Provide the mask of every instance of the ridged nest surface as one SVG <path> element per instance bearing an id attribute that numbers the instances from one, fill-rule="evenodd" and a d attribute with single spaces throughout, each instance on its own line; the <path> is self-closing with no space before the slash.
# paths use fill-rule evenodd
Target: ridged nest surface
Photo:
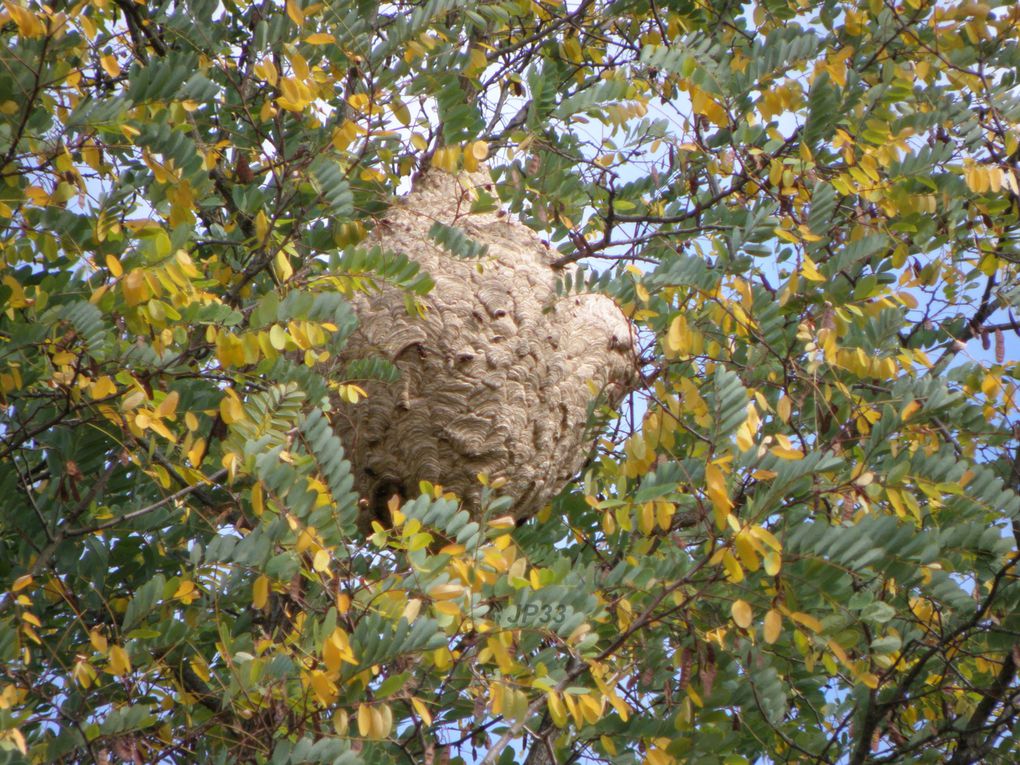
<path id="1" fill-rule="evenodd" d="M 478 474 L 506 481 L 499 493 L 513 498 L 512 515 L 519 520 L 535 515 L 582 467 L 596 439 L 589 425 L 590 405 L 600 396 L 615 406 L 637 381 L 633 326 L 610 297 L 593 294 L 557 296 L 554 284 L 562 272 L 552 266 L 555 254 L 529 229 L 501 212 L 469 213 L 476 186 L 490 184 L 489 176 L 478 173 L 455 176 L 434 170 L 417 181 L 411 193 L 381 220 L 368 242 L 409 256 L 431 275 L 436 285 L 425 297 L 425 316 L 409 316 L 403 292 L 391 287 L 353 299 L 359 323 L 344 352 L 344 359 L 381 356 L 393 362 L 402 375 L 396 383 L 368 383 L 366 400 L 339 409 L 335 424 L 354 469 L 355 485 L 367 505 L 361 519 L 364 529 L 376 518 L 388 526 L 387 502 L 392 495 L 414 496 L 422 479 L 456 493 L 472 516 L 477 518 L 481 489 Z M 435 221 L 461 229 L 467 237 L 488 248 L 483 257 L 472 259 L 459 258 L 431 240 L 427 233 Z"/>

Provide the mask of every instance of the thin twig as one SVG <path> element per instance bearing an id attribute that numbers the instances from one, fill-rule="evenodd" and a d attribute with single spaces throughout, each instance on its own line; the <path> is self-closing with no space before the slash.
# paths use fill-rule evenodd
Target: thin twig
<path id="1" fill-rule="evenodd" d="M 69 529 L 63 532 L 63 538 L 72 538 L 98 532 L 118 525 L 124 522 L 143 516 L 156 510 L 171 502 L 175 501 L 201 489 L 205 485 L 216 482 L 227 475 L 228 470 L 224 468 L 207 477 L 205 481 L 190 485 L 147 506 L 94 526 Z"/>

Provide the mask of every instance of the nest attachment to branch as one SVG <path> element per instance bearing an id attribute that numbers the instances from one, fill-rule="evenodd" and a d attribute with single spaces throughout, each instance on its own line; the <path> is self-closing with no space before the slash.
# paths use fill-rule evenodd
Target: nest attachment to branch
<path id="1" fill-rule="evenodd" d="M 481 172 L 457 177 L 435 170 L 419 180 L 407 198 L 393 208 L 372 234 L 372 244 L 408 255 L 433 277 L 435 288 L 424 298 L 425 316 L 410 316 L 403 292 L 391 287 L 353 299 L 359 323 L 344 352 L 344 360 L 380 355 L 394 363 L 402 375 L 395 384 L 369 383 L 367 400 L 340 409 L 334 422 L 354 469 L 356 488 L 367 503 L 361 524 L 366 530 L 374 519 L 389 525 L 387 503 L 394 494 L 410 498 L 424 479 L 458 495 L 473 518 L 478 516 L 481 488 L 479 473 L 505 482 L 499 493 L 513 498 L 512 515 L 520 521 L 537 513 L 582 468 L 596 438 L 589 424 L 592 404 L 601 399 L 614 406 L 637 382 L 637 368 L 633 327 L 611 298 L 594 294 L 556 296 L 555 254 L 531 230 L 502 213 L 469 214 L 476 187 L 492 183 Z M 428 233 L 434 222 L 456 227 L 488 251 L 478 259 L 458 258 L 431 239 Z"/>

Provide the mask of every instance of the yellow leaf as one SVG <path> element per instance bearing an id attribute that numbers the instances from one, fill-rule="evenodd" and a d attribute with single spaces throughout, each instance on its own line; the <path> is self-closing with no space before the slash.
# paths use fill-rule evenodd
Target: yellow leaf
<path id="1" fill-rule="evenodd" d="M 113 254 L 107 254 L 104 259 L 107 267 L 114 278 L 118 278 L 122 276 L 123 272 L 123 268 L 118 259 Z"/>
<path id="2" fill-rule="evenodd" d="M 286 282 L 293 274 L 293 268 L 287 255 L 282 249 L 276 253 L 274 260 L 274 271 L 281 282 Z"/>
<path id="3" fill-rule="evenodd" d="M 18 577 L 12 585 L 11 592 L 15 593 L 29 586 L 34 580 L 32 575 L 27 574 Z"/>
<path id="4" fill-rule="evenodd" d="M 704 702 L 693 686 L 688 686 L 687 690 L 687 694 L 690 699 L 697 707 L 702 708 L 704 707 Z"/>
<path id="5" fill-rule="evenodd" d="M 465 73 L 469 76 L 474 76 L 482 71 L 486 68 L 488 61 L 485 52 L 479 48 L 473 47 L 469 52 L 469 62 Z"/>
<path id="6" fill-rule="evenodd" d="M 223 398 L 220 403 L 220 415 L 225 424 L 229 425 L 237 422 L 243 420 L 245 416 L 243 405 L 235 392 L 231 389 L 227 389 Z"/>
<path id="7" fill-rule="evenodd" d="M 416 132 L 411 135 L 410 142 L 415 149 L 422 151 L 426 149 L 428 145 L 428 143 L 425 137 L 419 133 Z"/>
<path id="8" fill-rule="evenodd" d="M 763 527 L 758 525 L 751 525 L 750 530 L 752 537 L 764 543 L 777 552 L 782 550 L 781 542 L 769 531 Z"/>
<path id="9" fill-rule="evenodd" d="M 72 671 L 72 676 L 75 681 L 84 688 L 88 688 L 93 684 L 96 679 L 96 673 L 94 668 L 84 658 L 80 658 L 76 661 Z"/>
<path id="10" fill-rule="evenodd" d="M 351 648 L 348 635 L 343 629 L 337 627 L 329 637 L 323 643 L 323 661 L 331 672 L 338 672 L 343 661 L 351 664 L 358 664 Z"/>
<path id="11" fill-rule="evenodd" d="M 133 306 L 138 305 L 149 297 L 151 293 L 145 279 L 143 271 L 139 269 L 134 269 L 125 275 L 120 284 L 127 306 Z"/>
<path id="12" fill-rule="evenodd" d="M 161 403 L 157 406 L 155 411 L 157 416 L 163 418 L 174 418 L 176 413 L 176 408 L 179 401 L 179 393 L 176 391 L 172 391 L 164 397 Z"/>
<path id="13" fill-rule="evenodd" d="M 724 108 L 707 93 L 699 88 L 694 87 L 691 92 L 691 99 L 692 107 L 696 113 L 706 116 L 710 121 L 719 126 L 726 126 L 728 122 L 728 117 Z"/>
<path id="14" fill-rule="evenodd" d="M 726 520 L 730 510 L 733 506 L 732 501 L 729 499 L 725 483 L 725 477 L 721 469 L 714 463 L 709 463 L 706 467 L 707 494 L 713 506 L 715 520 L 720 529 L 725 528 Z"/>
<path id="15" fill-rule="evenodd" d="M 431 588 L 428 592 L 429 596 L 435 600 L 439 601 L 443 600 L 447 600 L 458 597 L 464 594 L 464 589 L 461 585 L 453 583 L 447 583 L 443 584 L 439 584 Z"/>
<path id="16" fill-rule="evenodd" d="M 131 672 L 131 665 L 129 657 L 124 648 L 118 645 L 115 645 L 110 648 L 109 654 L 108 671 L 112 674 L 119 676 L 125 675 Z"/>
<path id="17" fill-rule="evenodd" d="M 352 108 L 360 112 L 365 110 L 370 104 L 370 98 L 368 94 L 362 93 L 355 93 L 348 97 L 347 101 Z"/>
<path id="18" fill-rule="evenodd" d="M 104 655 L 106 655 L 108 648 L 108 640 L 96 628 L 90 631 L 89 636 L 90 642 L 94 649 Z"/>
<path id="19" fill-rule="evenodd" d="M 270 223 L 264 211 L 260 210 L 254 220 L 256 240 L 260 242 L 264 241 L 270 229 Z"/>
<path id="20" fill-rule="evenodd" d="M 596 724 L 601 718 L 605 704 L 604 700 L 589 693 L 579 697 L 579 705 L 584 719 L 590 724 Z"/>
<path id="21" fill-rule="evenodd" d="M 780 446 L 776 446 L 769 450 L 773 455 L 782 459 L 791 460 L 799 460 L 804 457 L 804 453 L 799 450 L 791 448 L 787 448 Z"/>
<path id="22" fill-rule="evenodd" d="M 389 706 L 385 704 L 380 704 L 372 708 L 373 716 L 373 725 L 377 738 L 381 739 L 389 736 L 392 728 L 392 712 Z"/>
<path id="23" fill-rule="evenodd" d="M 409 125 L 411 121 L 411 114 L 406 104 L 402 101 L 396 98 L 391 102 L 390 107 L 391 111 L 398 121 L 405 126 Z"/>
<path id="24" fill-rule="evenodd" d="M 728 581 L 732 583 L 738 583 L 744 580 L 744 573 L 742 568 L 737 560 L 729 550 L 724 550 L 721 559 L 722 564 L 727 576 Z"/>
<path id="25" fill-rule="evenodd" d="M 286 330 L 280 324 L 274 324 L 270 329 L 268 335 L 271 346 L 278 351 L 282 351 L 286 348 L 288 337 Z"/>
<path id="26" fill-rule="evenodd" d="M 800 241 L 795 232 L 793 232 L 776 226 L 773 230 L 773 232 L 782 239 L 795 244 L 799 243 Z"/>
<path id="27" fill-rule="evenodd" d="M 370 707 L 365 704 L 359 704 L 358 711 L 358 726 L 359 734 L 365 738 L 371 738 L 373 731 L 373 719 Z"/>
<path id="28" fill-rule="evenodd" d="M 18 28 L 19 35 L 27 38 L 44 36 L 46 32 L 46 28 L 42 20 L 25 8 L 20 5 L 9 0 L 4 0 L 4 5 L 12 19 Z"/>
<path id="29" fill-rule="evenodd" d="M 93 399 L 102 399 L 115 394 L 117 391 L 116 385 L 112 379 L 107 375 L 103 375 L 95 380 L 91 385 L 89 390 Z"/>
<path id="30" fill-rule="evenodd" d="M 827 279 L 818 271 L 816 266 L 810 257 L 804 256 L 801 271 L 804 277 L 810 281 L 823 282 Z"/>
<path id="31" fill-rule="evenodd" d="M 789 422 L 791 414 L 791 402 L 790 398 L 784 395 L 779 400 L 777 403 L 776 411 L 779 418 L 782 422 L 787 423 Z"/>
<path id="32" fill-rule="evenodd" d="M 179 600 L 186 605 L 190 604 L 197 596 L 198 591 L 194 582 L 189 580 L 183 580 L 180 583 L 173 597 Z"/>
<path id="33" fill-rule="evenodd" d="M 874 674 L 870 672 L 862 672 L 856 675 L 856 679 L 863 683 L 867 688 L 876 689 L 879 684 L 879 678 Z"/>
<path id="34" fill-rule="evenodd" d="M 565 694 L 564 699 L 567 709 L 570 714 L 574 719 L 579 728 L 584 725 L 584 716 L 578 703 L 571 694 Z"/>
<path id="35" fill-rule="evenodd" d="M 309 79 L 310 71 L 306 59 L 300 53 L 295 52 L 287 56 L 293 67 L 295 77 L 301 82 L 305 82 Z"/>
<path id="36" fill-rule="evenodd" d="M 436 612 L 449 616 L 458 617 L 461 615 L 460 609 L 456 603 L 449 601 L 441 601 L 434 603 L 433 607 Z"/>
<path id="37" fill-rule="evenodd" d="M 309 683 L 317 699 L 322 706 L 327 706 L 333 703 L 337 697 L 337 687 L 327 674 L 320 670 L 312 670 L 307 677 Z"/>
<path id="38" fill-rule="evenodd" d="M 231 332 L 220 332 L 216 338 L 216 350 L 217 358 L 224 367 L 242 366 L 245 362 L 245 346 L 243 341 Z"/>
<path id="39" fill-rule="evenodd" d="M 492 713 L 497 715 L 503 713 L 506 698 L 505 689 L 503 685 L 497 680 L 491 682 L 489 686 L 489 692 L 490 706 Z"/>
<path id="40" fill-rule="evenodd" d="M 483 161 L 488 157 L 489 151 L 488 142 L 481 140 L 472 143 L 470 147 L 470 153 L 479 161 Z"/>
<path id="41" fill-rule="evenodd" d="M 16 747 L 23 755 L 28 756 L 28 749 L 26 740 L 21 732 L 18 728 L 11 728 L 5 732 L 13 741 Z"/>
<path id="42" fill-rule="evenodd" d="M 42 641 L 38 635 L 32 627 L 27 624 L 23 624 L 21 628 L 21 632 L 30 639 L 38 645 L 42 645 Z"/>
<path id="43" fill-rule="evenodd" d="M 189 665 L 198 677 L 202 680 L 207 683 L 210 681 L 211 677 L 208 664 L 201 656 L 194 656 L 189 659 Z"/>
<path id="44" fill-rule="evenodd" d="M 254 74 L 274 86 L 278 83 L 279 74 L 273 62 L 270 58 L 266 57 L 261 61 L 253 66 L 253 70 Z"/>
<path id="45" fill-rule="evenodd" d="M 286 13 L 296 26 L 301 27 L 303 24 L 305 19 L 304 12 L 295 0 L 287 0 L 286 5 Z"/>
<path id="46" fill-rule="evenodd" d="M 261 517 L 264 512 L 265 507 L 264 500 L 264 490 L 261 482 L 256 482 L 252 488 L 251 501 L 253 511 L 257 516 Z"/>
<path id="47" fill-rule="evenodd" d="M 422 603 L 421 599 L 415 598 L 411 598 L 407 603 L 402 614 L 403 618 L 407 620 L 409 624 L 413 623 L 419 615 Z"/>
<path id="48" fill-rule="evenodd" d="M 753 617 L 752 608 L 745 600 L 738 599 L 731 605 L 731 615 L 735 623 L 741 628 L 746 629 L 751 625 Z"/>
<path id="49" fill-rule="evenodd" d="M 128 412 L 138 407 L 147 400 L 146 394 L 144 390 L 135 389 L 123 397 L 121 404 L 121 411 Z"/>
<path id="50" fill-rule="evenodd" d="M 100 58 L 100 63 L 105 72 L 112 78 L 119 76 L 121 69 L 120 65 L 116 57 L 112 54 L 106 54 Z"/>
<path id="51" fill-rule="evenodd" d="M 760 566 L 759 560 L 756 554 L 755 546 L 748 534 L 744 533 L 738 533 L 734 540 L 734 546 L 736 550 L 738 559 L 742 566 L 748 570 L 753 572 L 758 570 Z M 735 518 L 731 514 L 729 518 Z"/>
<path id="52" fill-rule="evenodd" d="M 439 148 L 435 151 L 432 157 L 432 166 L 450 173 L 456 172 L 461 152 L 459 146 L 447 146 Z"/>
<path id="53" fill-rule="evenodd" d="M 283 108 L 293 112 L 300 112 L 310 103 L 314 96 L 306 84 L 292 77 L 284 77 L 279 84 L 281 96 L 277 98 L 277 103 Z"/>
<path id="54" fill-rule="evenodd" d="M 615 757 L 617 753 L 617 750 L 615 745 L 610 737 L 602 734 L 599 739 L 602 746 L 608 754 Z"/>
<path id="55" fill-rule="evenodd" d="M 685 354 L 689 345 L 689 332 L 686 320 L 683 316 L 679 315 L 671 321 L 666 337 L 666 349 L 672 353 L 678 355 Z"/>
<path id="56" fill-rule="evenodd" d="M 553 724 L 560 728 L 567 724 L 567 711 L 559 694 L 554 691 L 550 691 L 546 696 L 549 707 L 549 716 L 553 718 Z"/>
<path id="57" fill-rule="evenodd" d="M 432 717 L 424 701 L 416 697 L 411 697 L 411 704 L 426 726 L 432 726 Z"/>
<path id="58" fill-rule="evenodd" d="M 787 614 L 790 618 L 817 633 L 822 631 L 823 627 L 822 623 L 814 617 L 802 612 L 795 612 Z"/>
<path id="59" fill-rule="evenodd" d="M 269 578 L 265 575 L 261 575 L 254 581 L 253 588 L 252 603 L 253 607 L 260 610 L 265 608 L 268 601 L 269 587 Z"/>
<path id="60" fill-rule="evenodd" d="M 331 34 L 318 32 L 308 35 L 305 39 L 306 42 L 312 45 L 321 45 L 335 42 L 336 38 Z"/>
<path id="61" fill-rule="evenodd" d="M 320 549 L 315 554 L 313 558 L 313 569 L 318 572 L 323 572 L 328 570 L 330 562 L 330 555 L 328 551 L 324 549 Z"/>
<path id="62" fill-rule="evenodd" d="M 753 401 L 748 401 L 748 418 L 738 427 L 736 433 L 736 445 L 742 452 L 746 452 L 755 445 L 755 437 L 761 424 L 761 418 L 758 413 L 758 409 L 755 405 Z"/>
<path id="63" fill-rule="evenodd" d="M 775 609 L 770 609 L 766 615 L 764 621 L 763 635 L 766 642 L 773 645 L 780 636 L 782 629 L 782 617 L 779 611 Z"/>
<path id="64" fill-rule="evenodd" d="M 822 240 L 823 238 L 814 233 L 805 225 L 802 224 L 797 227 L 801 235 L 801 236 L 805 242 L 817 242 Z"/>
<path id="65" fill-rule="evenodd" d="M 751 449 L 754 445 L 754 439 L 746 422 L 740 426 L 736 434 L 736 444 L 739 450 L 743 452 Z"/>
<path id="66" fill-rule="evenodd" d="M 583 54 L 581 45 L 577 37 L 572 36 L 566 38 L 562 43 L 561 47 L 564 57 L 569 61 L 576 63 L 580 63 L 583 59 Z"/>
<path id="67" fill-rule="evenodd" d="M 849 668 L 852 668 L 853 664 L 845 650 L 836 640 L 830 639 L 828 642 L 828 647 L 840 662 Z"/>
<path id="68" fill-rule="evenodd" d="M 192 466 L 196 468 L 200 466 L 205 455 L 206 447 L 206 441 L 204 437 L 198 437 L 187 453 L 187 457 Z"/>
<path id="69" fill-rule="evenodd" d="M 5 275 L 2 280 L 5 285 L 12 291 L 12 295 L 8 299 L 7 308 L 23 308 L 30 304 L 26 297 L 23 289 L 19 282 L 11 275 Z"/>
<path id="70" fill-rule="evenodd" d="M 920 410 L 922 406 L 920 402 L 916 400 L 912 400 L 902 411 L 901 416 L 902 421 L 908 421 L 916 412 Z"/>
<path id="71" fill-rule="evenodd" d="M 897 292 L 895 296 L 903 305 L 910 309 L 914 309 L 918 307 L 918 301 L 913 295 L 907 292 Z"/>
<path id="72" fill-rule="evenodd" d="M 897 489 L 890 488 L 886 488 L 886 493 L 896 515 L 902 519 L 906 517 L 907 511 L 903 503 L 902 497 L 900 493 Z"/>

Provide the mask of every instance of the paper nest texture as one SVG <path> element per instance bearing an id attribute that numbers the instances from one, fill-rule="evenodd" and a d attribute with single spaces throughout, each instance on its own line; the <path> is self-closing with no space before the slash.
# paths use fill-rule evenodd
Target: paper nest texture
<path id="1" fill-rule="evenodd" d="M 355 473 L 355 487 L 365 502 L 360 525 L 367 531 L 373 519 L 389 525 L 387 503 L 392 495 L 411 498 L 423 479 L 457 494 L 473 517 L 477 519 L 482 488 L 478 474 L 506 481 L 498 493 L 513 498 L 512 514 L 518 521 L 534 515 L 578 473 L 590 453 L 596 436 L 588 425 L 591 404 L 601 395 L 614 407 L 638 381 L 633 326 L 610 297 L 593 294 L 557 296 L 554 284 L 562 273 L 551 266 L 556 254 L 530 229 L 501 212 L 469 213 L 475 186 L 491 184 L 487 173 L 453 175 L 433 170 L 418 180 L 410 194 L 390 210 L 366 243 L 406 254 L 432 276 L 436 286 L 424 297 L 425 317 L 409 315 L 403 291 L 389 286 L 352 298 L 359 323 L 344 351 L 342 360 L 380 355 L 394 363 L 402 375 L 396 383 L 368 382 L 366 400 L 338 408 L 333 421 Z M 457 257 L 428 237 L 435 221 L 458 228 L 489 251 L 475 260 Z"/>

